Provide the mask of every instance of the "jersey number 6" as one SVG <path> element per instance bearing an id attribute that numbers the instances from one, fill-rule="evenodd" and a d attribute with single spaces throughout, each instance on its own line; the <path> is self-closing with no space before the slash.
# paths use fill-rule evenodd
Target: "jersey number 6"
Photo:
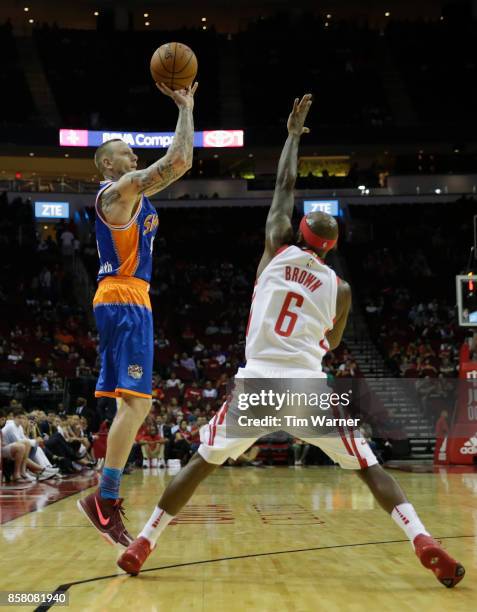
<path id="1" fill-rule="evenodd" d="M 303 296 L 289 291 L 286 296 L 274 328 L 277 334 L 283 337 L 289 337 L 291 334 L 296 324 L 298 317 L 296 313 L 291 311 L 289 307 L 293 306 L 299 309 L 303 304 L 304 300 Z M 286 322 L 286 328 L 283 327 Z M 293 300 L 295 304 L 291 304 Z"/>

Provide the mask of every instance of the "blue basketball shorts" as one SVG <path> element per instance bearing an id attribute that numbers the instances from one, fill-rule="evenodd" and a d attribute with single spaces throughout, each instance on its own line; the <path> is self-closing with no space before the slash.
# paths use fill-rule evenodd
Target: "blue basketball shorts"
<path id="1" fill-rule="evenodd" d="M 137 287 L 123 287 L 114 287 L 113 283 L 103 283 L 99 287 L 94 300 L 94 312 L 99 334 L 99 350 L 101 361 L 101 366 L 95 393 L 96 397 L 120 397 L 124 394 L 147 398 L 152 398 L 153 346 L 153 320 L 148 293 Z"/>

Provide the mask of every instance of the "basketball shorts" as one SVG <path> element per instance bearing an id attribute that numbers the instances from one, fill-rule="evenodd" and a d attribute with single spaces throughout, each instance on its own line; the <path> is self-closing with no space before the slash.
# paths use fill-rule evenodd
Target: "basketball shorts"
<path id="1" fill-rule="evenodd" d="M 120 279 L 116 277 L 108 277 L 100 283 L 94 299 L 94 312 L 99 335 L 99 347 L 101 366 L 95 393 L 96 397 L 120 397 L 125 394 L 152 399 L 153 338 L 153 319 L 147 284 L 139 279 Z"/>
<path id="2" fill-rule="evenodd" d="M 205 425 L 200 429 L 201 444 L 198 451 L 205 461 L 221 466 L 228 458 L 236 459 L 256 442 L 257 437 L 248 438 L 244 437 L 236 438 L 227 436 L 226 423 L 226 416 L 229 409 L 233 410 L 234 400 L 233 394 L 222 406 L 218 413 Z M 330 457 L 330 459 L 345 469 L 363 469 L 379 463 L 366 440 L 362 438 L 359 431 L 344 427 L 340 427 L 337 433 L 319 437 L 303 438 L 304 442 L 318 447 Z M 255 361 L 249 360 L 245 368 L 240 368 L 235 378 L 262 378 L 266 379 L 275 378 L 291 379 L 304 378 L 327 378 L 323 373 L 300 369 L 286 369 Z M 287 427 L 281 427 L 279 431 L 287 431 Z M 291 428 L 288 432 L 295 437 Z"/>

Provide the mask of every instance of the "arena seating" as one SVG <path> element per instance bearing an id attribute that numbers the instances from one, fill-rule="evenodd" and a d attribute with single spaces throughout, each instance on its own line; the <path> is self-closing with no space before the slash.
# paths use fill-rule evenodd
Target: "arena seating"
<path id="1" fill-rule="evenodd" d="M 0 72 L 0 90 L 3 94 L 0 98 L 0 126 L 25 125 L 34 119 L 34 107 L 32 97 L 20 64 L 12 31 L 11 24 L 8 21 L 0 26 L 0 52 L 2 59 L 2 68 Z"/>
<path id="2" fill-rule="evenodd" d="M 477 101 L 477 88 L 476 84 L 477 64 L 473 43 L 476 33 L 476 24 L 472 20 L 462 21 L 443 20 L 435 22 L 411 21 L 402 22 L 391 21 L 386 31 L 386 41 L 405 83 L 420 122 L 424 124 L 444 123 L 453 124 L 473 120 L 474 116 L 473 109 Z M 407 44 L 402 44 L 405 39 Z"/>
<path id="3" fill-rule="evenodd" d="M 446 375 L 455 376 L 458 350 L 464 336 L 456 321 L 454 275 L 461 273 L 469 257 L 469 249 L 473 241 L 472 216 L 477 213 L 477 201 L 466 199 L 455 202 L 439 204 L 363 206 L 351 205 L 350 211 L 355 229 L 352 243 L 343 245 L 343 251 L 350 266 L 353 286 L 362 301 L 371 333 L 396 375 L 411 376 L 438 376 L 443 364 Z M 457 232 L 448 228 L 460 228 Z"/>
<path id="4" fill-rule="evenodd" d="M 294 19 L 285 13 L 269 18 L 259 20 L 239 35 L 240 60 L 246 125 L 258 126 L 283 124 L 290 105 L 290 92 L 309 91 L 316 94 L 320 111 L 310 118 L 310 127 L 341 124 L 343 126 L 356 125 L 371 127 L 381 127 L 391 121 L 385 96 L 380 82 L 378 64 L 382 45 L 378 31 L 360 27 L 353 23 L 335 22 L 325 29 L 322 18 L 310 14 Z M 257 92 L 268 91 L 267 104 L 256 104 Z M 260 57 L 260 70 L 257 70 L 257 57 Z"/>

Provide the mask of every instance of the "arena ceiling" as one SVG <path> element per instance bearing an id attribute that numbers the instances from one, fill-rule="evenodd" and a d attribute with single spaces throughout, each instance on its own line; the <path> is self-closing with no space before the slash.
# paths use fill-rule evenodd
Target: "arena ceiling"
<path id="1" fill-rule="evenodd" d="M 138 30 L 147 27 L 154 29 L 174 29 L 184 26 L 188 27 L 201 26 L 204 16 L 207 24 L 223 32 L 233 32 L 245 26 L 248 21 L 279 11 L 287 11 L 292 15 L 307 11 L 322 14 L 324 19 L 356 18 L 378 25 L 390 18 L 403 19 L 415 19 L 419 18 L 438 19 L 442 13 L 464 5 L 470 6 L 471 0 L 452 0 L 448 1 L 422 0 L 306 0 L 292 3 L 288 0 L 236 0 L 232 1 L 210 0 L 198 2 L 194 0 L 182 0 L 179 10 L 177 0 L 75 0 L 73 5 L 59 0 L 3 0 L 0 5 L 0 22 L 10 19 L 17 32 L 26 32 L 37 24 L 55 22 L 61 27 L 95 29 L 101 16 L 114 13 L 116 23 L 129 24 Z"/>

